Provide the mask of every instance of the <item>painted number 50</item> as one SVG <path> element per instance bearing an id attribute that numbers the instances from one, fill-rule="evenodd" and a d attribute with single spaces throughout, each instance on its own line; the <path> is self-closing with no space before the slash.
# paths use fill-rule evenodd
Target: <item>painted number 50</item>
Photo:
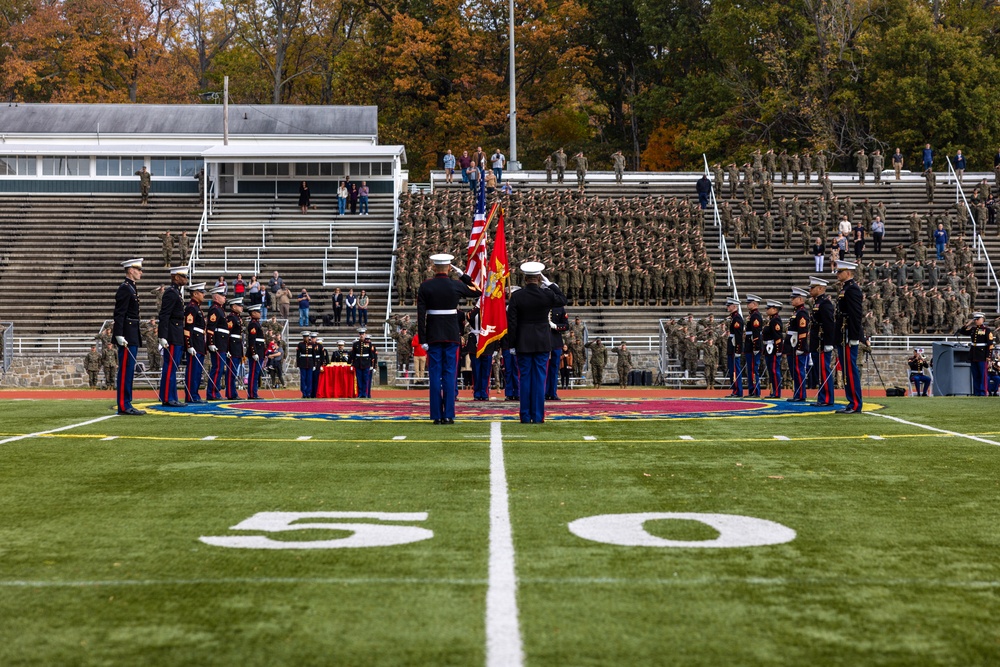
<path id="1" fill-rule="evenodd" d="M 221 547 L 251 549 L 325 549 L 394 546 L 426 540 L 433 537 L 433 531 L 421 527 L 379 523 L 336 522 L 331 519 L 361 519 L 396 522 L 425 521 L 429 515 L 425 512 L 403 513 L 369 512 L 342 512 L 260 512 L 233 526 L 231 530 L 266 532 L 270 533 L 309 530 L 325 530 L 350 531 L 350 535 L 323 540 L 297 541 L 281 541 L 258 535 L 230 536 L 201 536 L 200 542 Z"/>

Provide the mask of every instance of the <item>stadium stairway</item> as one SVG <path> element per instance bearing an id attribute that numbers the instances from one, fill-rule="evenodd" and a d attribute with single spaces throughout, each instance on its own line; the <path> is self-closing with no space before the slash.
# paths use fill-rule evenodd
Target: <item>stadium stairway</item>
<path id="1" fill-rule="evenodd" d="M 115 292 L 122 278 L 121 261 L 138 256 L 145 257 L 147 270 L 139 287 L 144 316 L 150 316 L 148 288 L 167 281 L 168 271 L 161 266 L 162 233 L 168 229 L 178 236 L 185 230 L 193 240 L 202 211 L 201 200 L 192 196 L 152 196 L 148 206 L 141 206 L 138 195 L 130 196 L 98 194 L 88 195 L 0 194 L 0 224 L 3 230 L 3 243 L 0 249 L 0 320 L 15 321 L 18 336 L 47 335 L 78 336 L 97 332 L 101 323 L 112 316 Z"/>

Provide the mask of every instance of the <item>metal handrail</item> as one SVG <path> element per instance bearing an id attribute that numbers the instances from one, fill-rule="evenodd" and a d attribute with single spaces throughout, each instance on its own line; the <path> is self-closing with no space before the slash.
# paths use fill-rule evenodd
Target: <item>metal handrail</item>
<path id="1" fill-rule="evenodd" d="M 985 260 L 987 275 L 987 288 L 994 285 L 997 290 L 996 310 L 1000 312 L 1000 283 L 987 251 L 984 241 L 979 233 L 973 213 L 966 197 L 961 183 L 949 157 L 945 156 L 949 171 L 949 178 L 954 177 L 956 186 L 956 203 L 961 201 L 964 205 L 973 230 L 973 249 L 978 252 L 977 260 Z"/>
<path id="2" fill-rule="evenodd" d="M 228 264 L 230 251 L 251 251 L 256 254 L 254 259 L 254 274 L 260 274 L 261 251 L 286 250 L 323 251 L 323 285 L 329 285 L 326 279 L 328 275 L 347 273 L 351 274 L 351 270 L 343 271 L 332 271 L 328 269 L 328 263 L 333 262 L 353 263 L 354 284 L 358 283 L 360 258 L 359 246 L 274 246 L 270 247 L 252 246 L 224 246 L 223 271 L 229 272 Z M 265 259 L 270 263 L 308 263 L 318 261 L 318 258 L 287 258 L 278 257 Z M 354 258 L 330 258 L 330 251 L 353 251 Z M 249 261 L 249 258 L 244 258 L 236 261 Z"/>
<path id="3" fill-rule="evenodd" d="M 727 287 L 732 287 L 732 297 L 738 300 L 739 296 L 727 243 L 723 232 L 714 185 L 710 190 L 710 201 L 712 206 L 714 223 L 718 231 L 719 241 L 719 247 L 722 261 L 726 263 L 726 273 Z M 707 156 L 703 153 L 703 159 L 705 167 L 704 172 L 706 177 L 710 177 L 710 170 L 707 160 Z"/>
<path id="4" fill-rule="evenodd" d="M 14 327 L 14 322 L 0 322 L 0 369 L 5 375 L 11 366 L 13 353 Z"/>

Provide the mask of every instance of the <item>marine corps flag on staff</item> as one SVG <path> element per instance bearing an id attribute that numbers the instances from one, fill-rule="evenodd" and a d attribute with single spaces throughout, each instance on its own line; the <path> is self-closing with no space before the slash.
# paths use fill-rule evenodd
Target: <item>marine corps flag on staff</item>
<path id="1" fill-rule="evenodd" d="M 485 283 L 480 300 L 480 333 L 477 346 L 477 357 L 481 356 L 489 344 L 502 338 L 508 331 L 506 312 L 506 300 L 505 289 L 508 281 L 509 269 L 505 238 L 505 229 L 503 213 L 498 204 L 493 204 L 487 220 L 497 219 L 497 227 L 494 239 L 494 245 L 485 269 Z"/>

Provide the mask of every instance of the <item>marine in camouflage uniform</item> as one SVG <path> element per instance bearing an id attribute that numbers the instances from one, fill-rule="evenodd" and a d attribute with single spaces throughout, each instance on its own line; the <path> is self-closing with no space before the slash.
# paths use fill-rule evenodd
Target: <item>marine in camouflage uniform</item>
<path id="1" fill-rule="evenodd" d="M 102 368 L 102 359 L 103 355 L 101 351 L 100 352 L 95 344 L 84 358 L 84 368 L 88 375 L 89 388 L 96 388 L 98 383 L 98 375 Z"/>

